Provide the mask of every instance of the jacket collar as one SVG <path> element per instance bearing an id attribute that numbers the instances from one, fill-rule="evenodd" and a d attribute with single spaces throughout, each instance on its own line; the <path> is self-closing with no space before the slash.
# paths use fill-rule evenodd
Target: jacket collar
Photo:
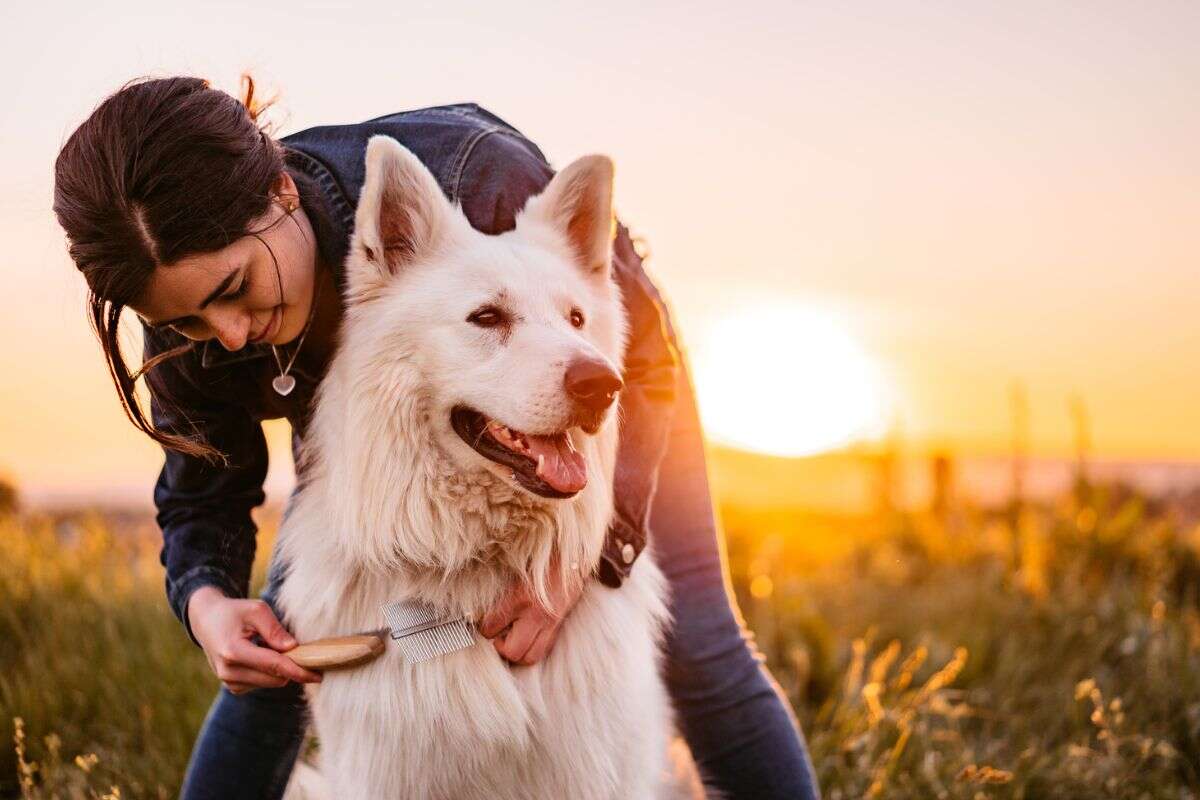
<path id="1" fill-rule="evenodd" d="M 313 179 L 319 189 L 328 209 L 332 229 L 330 234 L 338 244 L 336 250 L 344 254 L 347 250 L 354 225 L 355 207 L 347 198 L 343 189 L 331 172 L 318 158 L 290 144 L 284 144 L 286 164 L 297 168 Z M 331 266 L 338 292 L 344 294 L 345 286 L 344 259 L 337 259 Z"/>
<path id="2" fill-rule="evenodd" d="M 227 351 L 218 343 L 213 340 L 206 340 L 201 347 L 200 360 L 202 368 L 211 368 L 225 366 L 230 364 L 264 358 L 273 358 L 270 344 L 255 344 L 247 345 L 237 351 Z M 318 378 L 306 370 L 296 361 L 292 365 L 288 373 L 313 382 Z M 282 356 L 286 363 L 287 356 Z"/>
<path id="3" fill-rule="evenodd" d="M 271 355 L 270 344 L 248 344 L 236 351 L 229 351 L 211 338 L 203 342 L 201 346 L 201 367 L 210 368 L 265 357 Z"/>

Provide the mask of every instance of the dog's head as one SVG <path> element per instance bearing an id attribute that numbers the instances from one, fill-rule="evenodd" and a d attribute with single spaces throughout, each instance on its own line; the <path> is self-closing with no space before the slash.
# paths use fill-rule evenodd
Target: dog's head
<path id="1" fill-rule="evenodd" d="M 347 265 L 347 305 L 357 324 L 354 348 L 369 350 L 367 357 L 354 359 L 359 369 L 376 370 L 397 395 L 397 408 L 419 393 L 426 424 L 437 446 L 463 470 L 483 468 L 530 493 L 549 498 L 569 498 L 583 489 L 589 477 L 586 441 L 608 422 L 622 383 L 619 376 L 624 327 L 617 290 L 611 278 L 612 164 L 606 156 L 584 156 L 558 173 L 541 194 L 531 198 L 517 218 L 515 229 L 494 237 L 477 232 L 448 200 L 429 171 L 412 153 L 390 137 L 375 136 L 367 147 L 366 173 Z"/>

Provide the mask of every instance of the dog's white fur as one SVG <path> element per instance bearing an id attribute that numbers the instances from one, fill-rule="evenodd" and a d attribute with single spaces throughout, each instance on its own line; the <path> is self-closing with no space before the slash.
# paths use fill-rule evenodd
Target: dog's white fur
<path id="1" fill-rule="evenodd" d="M 447 199 L 422 163 L 395 140 L 376 135 L 367 146 L 365 179 L 347 263 L 347 305 L 339 347 L 318 394 L 304 450 L 304 483 L 281 529 L 279 547 L 290 570 L 278 597 L 285 619 L 301 641 L 379 628 L 386 602 L 411 598 L 478 621 L 518 575 L 544 595 L 555 562 L 566 580 L 582 580 L 597 563 L 612 510 L 612 484 L 618 424 L 612 409 L 595 436 L 571 428 L 573 442 L 588 462 L 588 485 L 572 499 L 551 501 L 517 486 L 508 469 L 482 457 L 450 428 L 450 408 L 463 403 L 528 434 L 561 431 L 571 422 L 562 380 L 566 364 L 577 357 L 605 358 L 619 373 L 627 324 L 611 272 L 612 164 L 605 156 L 583 157 L 557 174 L 542 194 L 530 199 L 512 231 L 494 237 L 478 233 Z M 664 578 L 647 550 L 619 591 L 589 581 L 547 659 L 531 667 L 511 667 L 482 636 L 471 647 L 420 664 L 407 664 L 394 646 L 369 665 L 327 674 L 310 702 L 320 743 L 320 769 L 337 798 L 648 798 L 664 796 L 671 714 L 658 669 L 660 639 L 667 617 Z M 506 333 L 466 322 L 474 309 L 490 301 L 504 306 L 517 320 Z M 586 316 L 582 330 L 570 324 L 572 306 Z"/>

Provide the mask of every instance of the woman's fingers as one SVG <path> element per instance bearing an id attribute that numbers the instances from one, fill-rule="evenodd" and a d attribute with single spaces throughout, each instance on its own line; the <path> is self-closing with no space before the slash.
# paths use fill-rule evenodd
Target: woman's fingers
<path id="1" fill-rule="evenodd" d="M 557 639 L 559 627 L 578 601 L 585 587 L 582 581 L 573 580 L 566 584 L 553 580 L 550 593 L 551 608 L 546 608 L 533 597 L 530 587 L 523 581 L 516 581 L 495 607 L 480 620 L 478 627 L 484 637 L 494 639 L 494 647 L 500 655 L 512 663 L 526 665 L 536 663 L 545 658 Z"/>
<path id="2" fill-rule="evenodd" d="M 499 604 L 485 615 L 480 622 L 478 628 L 481 634 L 486 638 L 493 639 L 513 623 L 519 609 L 525 601 L 523 593 L 519 589 L 509 591 L 502 599 Z"/>
<path id="3" fill-rule="evenodd" d="M 558 628 L 553 626 L 547 626 L 540 629 L 534 640 L 519 663 L 528 666 L 540 662 L 548 653 L 557 638 Z"/>
<path id="4" fill-rule="evenodd" d="M 303 669 L 286 657 L 266 648 L 259 647 L 246 640 L 241 640 L 232 644 L 228 659 L 221 660 L 215 668 L 215 672 L 225 686 L 234 694 L 242 694 L 255 688 L 276 688 L 286 685 L 289 681 L 306 682 L 320 682 L 320 676 Z"/>
<path id="5" fill-rule="evenodd" d="M 285 651 L 298 646 L 295 638 L 284 628 L 267 603 L 260 600 L 253 601 L 254 605 L 244 618 L 245 623 L 262 637 L 265 642 L 272 648 L 278 651 Z"/>
<path id="6" fill-rule="evenodd" d="M 496 639 L 495 646 L 498 652 L 509 661 L 515 663 L 521 663 L 542 628 L 539 620 L 528 616 L 518 618 L 507 635 Z"/>
<path id="7" fill-rule="evenodd" d="M 294 637 L 284 628 L 270 607 L 264 602 L 258 600 L 256 605 L 245 618 L 247 626 L 259 635 L 272 650 L 251 645 L 252 650 L 242 650 L 251 661 L 242 662 L 256 669 L 302 683 L 311 683 L 320 682 L 321 676 L 317 673 L 301 667 L 285 656 L 280 656 L 277 651 L 287 651 L 295 648 L 298 644 Z"/>
<path id="8" fill-rule="evenodd" d="M 242 639 L 233 644 L 231 650 L 230 666 L 237 668 L 247 668 L 275 679 L 290 680 L 300 683 L 316 683 L 322 679 L 319 674 L 303 668 L 285 656 L 270 649 L 256 646 L 248 640 Z"/>
<path id="9" fill-rule="evenodd" d="M 276 651 L 293 649 L 297 644 L 294 638 L 282 625 L 268 604 L 262 601 L 230 598 L 213 587 L 202 587 L 194 592 L 188 603 L 188 616 L 195 637 L 201 644 L 215 674 L 236 695 L 254 688 L 282 686 L 289 681 L 307 683 L 320 682 L 320 674 L 304 669 Z M 266 646 L 257 644 L 259 638 Z"/>

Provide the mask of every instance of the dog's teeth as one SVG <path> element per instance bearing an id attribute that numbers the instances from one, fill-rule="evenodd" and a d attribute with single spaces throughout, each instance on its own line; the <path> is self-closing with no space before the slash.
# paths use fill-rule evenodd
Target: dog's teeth
<path id="1" fill-rule="evenodd" d="M 544 454 L 539 454 L 537 461 L 537 467 L 534 473 L 540 477 L 541 477 L 543 472 L 544 462 L 545 464 L 545 458 Z"/>

